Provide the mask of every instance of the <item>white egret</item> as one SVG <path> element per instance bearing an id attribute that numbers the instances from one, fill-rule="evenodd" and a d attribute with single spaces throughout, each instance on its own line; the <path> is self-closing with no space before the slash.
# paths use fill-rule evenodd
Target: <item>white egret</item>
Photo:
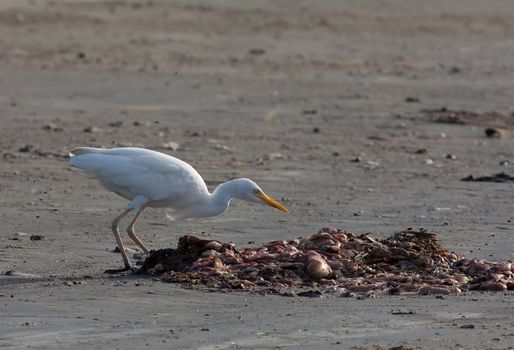
<path id="1" fill-rule="evenodd" d="M 127 232 L 130 238 L 148 255 L 148 250 L 135 233 L 134 227 L 140 218 L 144 209 L 148 207 L 167 207 L 171 209 L 170 216 L 176 220 L 181 219 L 206 217 L 218 215 L 226 211 L 232 198 L 265 204 L 287 213 L 287 209 L 271 197 L 265 194 L 257 184 L 246 178 L 236 179 L 220 184 L 211 194 L 199 173 L 188 163 L 166 154 L 151 150 L 131 147 L 107 149 L 84 147 L 77 147 L 70 152 L 70 165 L 95 174 L 103 187 L 129 200 L 128 208 L 122 211 L 112 222 L 111 227 L 122 255 L 125 267 L 117 271 L 133 269 L 124 248 L 121 236 L 118 229 L 119 222 L 132 211 L 137 211 L 127 228 Z"/>

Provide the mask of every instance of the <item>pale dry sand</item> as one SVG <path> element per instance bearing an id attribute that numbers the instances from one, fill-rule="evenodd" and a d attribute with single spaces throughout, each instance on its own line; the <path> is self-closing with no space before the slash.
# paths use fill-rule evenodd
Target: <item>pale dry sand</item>
<path id="1" fill-rule="evenodd" d="M 148 210 L 139 226 L 142 238 L 153 248 L 172 246 L 182 234 L 191 233 L 240 244 L 306 235 L 328 225 L 356 232 L 373 232 L 378 238 L 410 226 L 435 230 L 446 246 L 468 256 L 498 260 L 512 260 L 513 223 L 512 185 L 460 182 L 460 177 L 513 171 L 512 160 L 513 138 L 485 139 L 483 127 L 429 123 L 417 117 L 421 108 L 449 108 L 512 113 L 514 90 L 514 6 L 511 1 L 216 1 L 2 1 L 0 5 L 0 215 L 0 272 L 14 270 L 41 276 L 37 278 L 2 276 L 0 280 L 0 346 L 7 348 L 232 349 L 304 348 L 308 349 L 387 348 L 401 345 L 426 349 L 455 348 L 506 349 L 514 344 L 513 295 L 472 293 L 440 299 L 430 296 L 354 300 L 332 296 L 316 299 L 193 291 L 145 278 L 104 276 L 102 270 L 121 266 L 121 257 L 109 251 L 116 245 L 108 223 L 126 203 L 68 167 L 65 156 L 70 148 L 82 145 L 105 146 L 133 144 L 158 149 L 167 141 L 180 143 L 179 151 L 167 151 L 193 164 L 211 186 L 232 177 L 249 176 L 290 208 L 288 217 L 263 207 L 234 202 L 227 214 L 210 219 L 169 223 L 163 210 Z M 391 310 L 414 311 L 412 315 L 391 315 Z M 44 235 L 43 241 L 29 240 L 32 234 Z M 408 104 L 406 97 L 416 97 L 421 101 Z M 18 231 L 29 234 L 11 241 Z M 30 144 L 29 152 L 18 151 Z M 122 120 L 123 126 L 109 125 Z"/>

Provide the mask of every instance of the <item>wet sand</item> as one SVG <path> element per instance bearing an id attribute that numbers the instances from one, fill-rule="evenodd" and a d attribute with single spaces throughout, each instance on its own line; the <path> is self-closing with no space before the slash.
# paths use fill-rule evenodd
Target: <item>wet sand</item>
<path id="1" fill-rule="evenodd" d="M 466 256 L 495 260 L 512 260 L 512 184 L 459 181 L 469 175 L 514 174 L 512 155 L 513 139 L 508 132 L 500 139 L 485 137 L 485 124 L 430 123 L 420 110 L 443 108 L 480 112 L 494 111 L 508 117 L 513 113 L 514 6 L 508 1 L 439 1 L 428 3 L 405 1 L 370 2 L 216 1 L 139 2 L 69 1 L 37 2 L 9 0 L 0 4 L 0 208 L 3 224 L 0 229 L 0 273 L 13 270 L 39 277 L 0 276 L 0 344 L 8 348 L 168 348 L 185 349 L 352 348 L 377 349 L 398 346 L 427 349 L 452 348 L 506 349 L 514 343 L 513 294 L 471 293 L 439 299 L 434 296 L 388 297 L 360 300 L 329 295 L 319 299 L 261 296 L 244 293 L 208 293 L 141 277 L 103 275 L 104 269 L 121 267 L 121 256 L 110 251 L 116 246 L 109 224 L 126 203 L 67 165 L 67 150 L 77 146 L 142 146 L 168 152 L 194 165 L 211 188 L 231 177 L 249 177 L 291 209 L 288 215 L 234 200 L 228 212 L 215 218 L 170 223 L 163 210 L 148 210 L 138 226 L 141 238 L 153 249 L 175 246 L 179 237 L 188 233 L 241 245 L 308 235 L 327 225 L 381 237 L 412 226 L 438 232 L 443 245 Z M 179 143 L 177 151 L 164 148 L 167 142 Z M 31 235 L 43 235 L 43 240 L 30 240 Z M 413 314 L 391 315 L 398 310 Z"/>

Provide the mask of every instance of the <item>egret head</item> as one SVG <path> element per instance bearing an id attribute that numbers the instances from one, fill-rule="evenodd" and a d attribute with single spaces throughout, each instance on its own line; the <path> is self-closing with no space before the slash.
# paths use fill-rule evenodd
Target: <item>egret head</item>
<path id="1" fill-rule="evenodd" d="M 250 202 L 254 202 L 259 203 L 273 207 L 288 214 L 288 209 L 278 202 L 263 192 L 261 188 L 257 184 L 251 180 L 244 178 L 242 179 L 237 179 L 238 183 L 238 193 L 236 197 Z"/>

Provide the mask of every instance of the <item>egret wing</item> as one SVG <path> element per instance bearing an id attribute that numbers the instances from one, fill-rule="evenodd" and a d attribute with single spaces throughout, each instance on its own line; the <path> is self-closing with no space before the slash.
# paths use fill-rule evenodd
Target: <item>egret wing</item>
<path id="1" fill-rule="evenodd" d="M 162 153 L 138 148 L 118 148 L 109 150 L 85 148 L 79 148 L 88 152 L 78 151 L 69 161 L 74 166 L 95 173 L 105 185 L 112 184 L 121 190 L 130 192 L 133 196 L 142 195 L 153 201 L 168 201 L 175 206 L 183 206 L 195 202 L 199 196 L 205 195 L 208 191 L 204 181 L 194 168 L 188 164 L 178 159 Z"/>

